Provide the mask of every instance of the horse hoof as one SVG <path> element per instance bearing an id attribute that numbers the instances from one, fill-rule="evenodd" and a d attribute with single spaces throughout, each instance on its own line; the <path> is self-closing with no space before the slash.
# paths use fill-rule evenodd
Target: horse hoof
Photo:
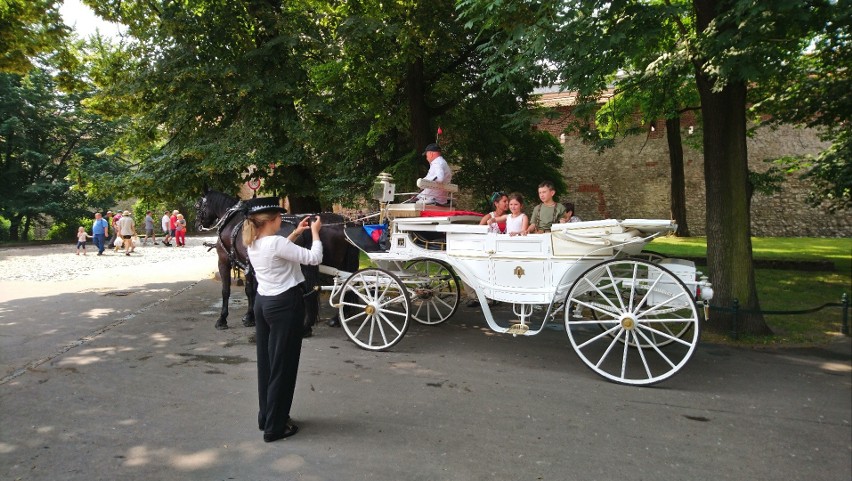
<path id="1" fill-rule="evenodd" d="M 214 327 L 218 330 L 227 330 L 228 328 L 228 327 L 227 323 L 223 323 L 221 324 L 217 323 Z"/>
<path id="2" fill-rule="evenodd" d="M 243 326 L 246 327 L 254 327 L 256 324 L 254 320 L 252 319 L 248 320 L 244 320 L 243 322 Z"/>
<path id="3" fill-rule="evenodd" d="M 312 337 L 313 333 L 312 328 L 310 327 L 308 327 L 303 330 L 302 337 L 303 339 Z"/>
<path id="4" fill-rule="evenodd" d="M 339 318 L 339 317 L 336 316 L 332 318 L 328 320 L 327 320 L 326 324 L 330 327 L 340 327 L 341 325 Z"/>

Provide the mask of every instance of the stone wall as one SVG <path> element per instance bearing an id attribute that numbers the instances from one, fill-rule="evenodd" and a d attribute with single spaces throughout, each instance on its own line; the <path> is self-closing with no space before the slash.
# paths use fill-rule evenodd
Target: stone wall
<path id="1" fill-rule="evenodd" d="M 560 200 L 575 202 L 576 214 L 584 220 L 611 218 L 670 218 L 670 171 L 664 121 L 658 121 L 648 133 L 619 140 L 616 147 L 599 155 L 575 135 L 561 136 L 570 115 L 565 108 L 566 115 L 559 120 L 543 122 L 539 127 L 549 131 L 561 141 L 565 150 L 563 170 L 569 193 L 561 195 Z M 849 237 L 852 233 L 852 217 L 842 214 L 830 214 L 821 209 L 809 207 L 805 202 L 808 186 L 795 174 L 787 177 L 779 193 L 772 195 L 755 194 L 752 207 L 752 231 L 755 236 L 828 237 Z M 748 141 L 749 167 L 751 171 L 764 172 L 771 166 L 766 160 L 788 155 L 815 154 L 828 146 L 819 140 L 813 130 L 785 126 L 777 129 L 762 128 Z M 703 157 L 700 150 L 701 136 L 693 117 L 687 116 L 682 121 L 688 223 L 692 235 L 705 235 L 705 198 Z"/>

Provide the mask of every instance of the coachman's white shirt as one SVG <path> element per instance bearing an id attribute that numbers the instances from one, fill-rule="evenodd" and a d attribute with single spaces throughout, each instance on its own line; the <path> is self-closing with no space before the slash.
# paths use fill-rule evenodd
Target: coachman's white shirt
<path id="1" fill-rule="evenodd" d="M 322 242 L 314 241 L 310 249 L 303 248 L 293 243 L 285 237 L 277 235 L 271 235 L 255 240 L 247 250 L 249 259 L 253 268 L 258 285 L 257 293 L 264 296 L 274 296 L 282 293 L 299 284 L 305 280 L 300 268 L 300 264 L 311 265 L 318 265 L 322 262 L 323 256 Z"/>
<path id="2" fill-rule="evenodd" d="M 450 183 L 452 179 L 452 172 L 446 161 L 442 156 L 438 156 L 430 163 L 430 167 L 424 179 L 441 183 L 446 184 Z M 422 190 L 418 197 L 426 202 L 435 202 L 439 204 L 446 204 L 448 199 L 447 192 L 440 189 L 427 188 Z"/>

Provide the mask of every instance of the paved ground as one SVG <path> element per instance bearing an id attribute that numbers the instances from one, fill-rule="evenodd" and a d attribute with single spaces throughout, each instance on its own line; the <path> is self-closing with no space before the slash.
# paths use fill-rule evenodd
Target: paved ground
<path id="1" fill-rule="evenodd" d="M 197 245 L 180 258 L 154 261 L 176 252 L 144 249 L 135 260 L 112 258 L 73 280 L 1 280 L 0 284 L 0 479 L 49 480 L 135 479 L 264 480 L 592 480 L 775 479 L 844 480 L 852 478 L 852 344 L 845 338 L 824 349 L 759 352 L 702 344 L 685 370 L 656 388 L 633 388 L 608 383 L 583 366 L 573 353 L 565 335 L 558 327 L 531 338 L 514 338 L 489 332 L 478 309 L 461 309 L 448 323 L 438 326 L 415 325 L 391 353 L 370 353 L 354 347 L 340 330 L 322 327 L 305 343 L 293 415 L 303 429 L 296 437 L 266 445 L 256 427 L 255 357 L 249 329 L 238 326 L 245 297 L 233 296 L 231 331 L 214 330 L 220 286 L 210 279 L 216 259 Z M 48 261 L 59 279 L 69 256 L 54 259 L 39 251 L 20 253 L 35 270 Z M 0 274 L 7 279 L 13 256 L 0 251 Z"/>

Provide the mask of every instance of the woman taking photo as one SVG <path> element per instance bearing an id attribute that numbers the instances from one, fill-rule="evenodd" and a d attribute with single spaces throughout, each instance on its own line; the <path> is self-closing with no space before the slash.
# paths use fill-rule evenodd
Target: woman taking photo
<path id="1" fill-rule="evenodd" d="M 301 264 L 316 265 L 321 263 L 323 255 L 319 234 L 322 225 L 318 216 L 310 225 L 313 242 L 309 250 L 293 243 L 308 227 L 308 218 L 303 219 L 288 237 L 277 235 L 282 223 L 282 215 L 287 211 L 280 206 L 277 197 L 251 199 L 246 205 L 246 220 L 243 227 L 243 238 L 257 283 L 254 311 L 255 316 L 259 403 L 258 426 L 264 433 L 264 441 L 271 442 L 291 436 L 298 432 L 298 426 L 289 418 L 293 399 L 301 350 L 304 313 Z"/>

